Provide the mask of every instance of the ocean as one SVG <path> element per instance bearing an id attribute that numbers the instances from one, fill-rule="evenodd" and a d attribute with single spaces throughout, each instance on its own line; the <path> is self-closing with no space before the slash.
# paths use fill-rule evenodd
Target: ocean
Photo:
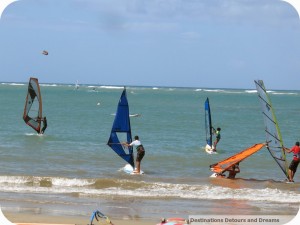
<path id="1" fill-rule="evenodd" d="M 285 183 L 285 176 L 269 153 L 265 148 L 240 163 L 241 171 L 235 180 L 210 178 L 211 172 L 209 166 L 251 146 L 265 141 L 264 124 L 259 101 L 253 81 L 253 90 L 162 87 L 127 87 L 127 95 L 131 114 L 140 114 L 140 117 L 131 117 L 132 136 L 138 135 L 146 150 L 146 154 L 141 165 L 144 175 L 129 175 L 119 170 L 125 165 L 125 161 L 114 153 L 107 145 L 117 106 L 123 87 L 94 85 L 82 85 L 75 91 L 74 85 L 60 84 L 41 84 L 41 89 L 43 104 L 43 115 L 47 116 L 48 127 L 44 135 L 37 135 L 33 129 L 25 124 L 22 118 L 27 90 L 27 83 L 0 83 L 1 114 L 0 119 L 0 156 L 1 160 L 0 187 L 0 204 L 3 209 L 21 212 L 87 216 L 87 222 L 92 212 L 97 209 L 112 217 L 125 218 L 148 218 L 157 219 L 164 217 L 216 214 L 243 215 L 294 215 L 298 212 L 300 200 L 300 172 L 296 173 L 294 185 Z M 300 91 L 290 90 L 270 90 L 269 95 L 273 104 L 285 146 L 292 147 L 296 141 L 300 140 L 299 129 Z M 210 100 L 213 125 L 221 128 L 221 139 L 218 145 L 218 154 L 210 155 L 205 152 L 204 102 L 208 96 Z M 293 154 L 288 154 L 289 163 Z"/>

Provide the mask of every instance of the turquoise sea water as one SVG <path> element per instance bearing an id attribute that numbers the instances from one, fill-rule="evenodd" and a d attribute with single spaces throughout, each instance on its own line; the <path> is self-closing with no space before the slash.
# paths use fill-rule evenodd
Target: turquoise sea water
<path id="1" fill-rule="evenodd" d="M 0 123 L 0 155 L 1 159 L 0 188 L 0 203 L 2 208 L 24 210 L 31 210 L 36 213 L 89 215 L 93 210 L 98 209 L 112 216 L 128 218 L 158 218 L 179 215 L 183 217 L 193 214 L 296 214 L 300 201 L 300 171 L 295 176 L 295 185 L 282 182 L 285 178 L 282 172 L 265 148 L 240 164 L 241 171 L 236 180 L 217 179 L 209 178 L 211 174 L 209 166 L 255 144 L 265 141 L 263 119 L 254 83 L 252 90 L 223 89 L 150 87 L 127 87 L 127 95 L 131 114 L 141 114 L 141 117 L 131 117 L 132 135 L 139 135 L 147 152 L 141 164 L 146 175 L 134 176 L 119 171 L 126 163 L 106 145 L 110 132 L 122 87 L 87 85 L 83 85 L 76 91 L 73 85 L 41 84 L 43 104 L 43 114 L 48 118 L 48 128 L 43 136 L 39 136 L 25 124 L 22 118 L 28 84 L 0 83 L 0 102 L 1 106 Z M 281 130 L 285 146 L 290 147 L 300 138 L 299 129 L 300 91 L 284 91 L 272 90 L 270 95 Z M 222 127 L 221 140 L 218 146 L 219 155 L 209 155 L 204 151 L 205 141 L 204 116 L 204 101 L 208 96 L 210 100 L 214 127 Z M 287 159 L 293 159 L 291 153 Z"/>

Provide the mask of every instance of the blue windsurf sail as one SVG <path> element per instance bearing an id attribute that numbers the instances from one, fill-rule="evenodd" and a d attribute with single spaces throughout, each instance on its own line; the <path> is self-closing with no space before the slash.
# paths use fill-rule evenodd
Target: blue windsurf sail
<path id="1" fill-rule="evenodd" d="M 288 178 L 288 166 L 282 138 L 278 123 L 269 97 L 266 89 L 262 80 L 256 80 L 255 83 L 259 99 L 261 104 L 264 121 L 266 137 L 267 146 L 266 146 L 269 151 L 271 155 L 284 173 L 287 178 Z"/>
<path id="2" fill-rule="evenodd" d="M 133 152 L 133 148 L 132 146 L 126 147 L 121 143 L 124 142 L 130 143 L 132 142 L 132 138 L 130 122 L 129 113 L 129 107 L 126 93 L 126 89 L 125 87 L 120 98 L 117 109 L 110 136 L 107 144 L 122 158 L 127 162 L 134 168 Z"/>
<path id="3" fill-rule="evenodd" d="M 206 140 L 207 146 L 208 144 L 211 148 L 212 146 L 212 134 L 213 136 L 212 129 L 212 125 L 211 112 L 210 108 L 209 99 L 207 98 L 204 105 L 205 111 L 205 124 L 206 136 Z"/>

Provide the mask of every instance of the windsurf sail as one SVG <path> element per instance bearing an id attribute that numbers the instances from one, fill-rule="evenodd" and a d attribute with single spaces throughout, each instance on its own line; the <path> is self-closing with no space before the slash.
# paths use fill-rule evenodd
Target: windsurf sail
<path id="1" fill-rule="evenodd" d="M 242 161 L 260 150 L 267 144 L 265 143 L 258 143 L 260 144 L 256 144 L 230 157 L 215 164 L 210 165 L 211 170 L 216 173 L 220 174 L 222 173 L 232 166 Z"/>
<path id="2" fill-rule="evenodd" d="M 204 105 L 205 111 L 205 124 L 206 136 L 206 140 L 207 146 L 208 144 L 211 148 L 212 146 L 212 134 L 213 136 L 212 129 L 213 129 L 212 126 L 211 112 L 210 109 L 209 99 L 207 98 Z"/>
<path id="3" fill-rule="evenodd" d="M 74 90 L 80 89 L 79 88 L 79 81 L 77 80 L 75 84 Z"/>
<path id="4" fill-rule="evenodd" d="M 95 220 L 99 222 L 99 224 L 102 224 L 113 225 L 113 224 L 110 220 L 108 216 L 104 215 L 103 213 L 98 210 L 95 210 L 92 214 L 90 220 L 90 224 L 87 225 L 94 225 L 94 222 Z"/>
<path id="5" fill-rule="evenodd" d="M 41 124 L 43 120 L 42 115 L 42 100 L 39 83 L 38 84 L 38 79 L 36 78 L 31 77 L 29 81 L 27 94 L 25 104 L 23 116 L 23 119 L 27 125 L 31 126 L 37 133 L 41 133 Z"/>
<path id="6" fill-rule="evenodd" d="M 130 143 L 132 142 L 132 138 L 130 122 L 129 113 L 129 108 L 126 91 L 125 87 L 120 98 L 117 109 L 110 136 L 107 144 L 122 158 L 127 162 L 134 168 L 133 152 L 133 148 L 132 146 L 126 147 L 121 143 L 124 142 Z"/>
<path id="7" fill-rule="evenodd" d="M 256 80 L 255 83 L 260 103 L 261 103 L 263 117 L 264 119 L 266 138 L 267 144 L 268 142 L 267 148 L 272 156 L 286 176 L 288 179 L 288 165 L 285 152 L 281 134 L 277 120 L 272 106 L 271 101 L 267 93 L 267 91 L 262 80 Z"/>

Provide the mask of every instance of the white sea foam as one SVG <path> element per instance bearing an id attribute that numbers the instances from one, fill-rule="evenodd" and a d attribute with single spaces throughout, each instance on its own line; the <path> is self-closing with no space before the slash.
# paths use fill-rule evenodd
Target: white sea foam
<path id="1" fill-rule="evenodd" d="M 18 83 L 6 83 L 7 85 L 18 86 L 24 86 L 26 84 Z"/>
<path id="2" fill-rule="evenodd" d="M 39 84 L 40 86 L 51 87 L 57 87 L 59 85 L 55 84 Z"/>
<path id="3" fill-rule="evenodd" d="M 229 199 L 255 201 L 261 201 L 285 203 L 300 203 L 300 194 L 294 191 L 269 188 L 258 189 L 248 188 L 244 188 L 236 189 L 225 187 L 206 185 L 177 184 L 165 183 L 152 183 L 123 180 L 119 180 L 119 185 L 109 187 L 97 188 L 92 186 L 96 181 L 92 179 L 80 179 L 42 177 L 26 177 L 18 176 L 14 177 L 4 176 L 0 176 L 0 191 L 7 192 L 30 193 L 57 193 L 62 194 L 77 193 L 81 196 L 91 197 L 104 196 L 134 197 L 162 199 L 169 198 L 191 199 L 212 200 L 224 200 Z M 52 185 L 46 187 L 38 185 L 43 181 L 48 181 L 52 183 Z M 25 185 L 28 183 L 32 183 L 35 185 Z M 141 184 L 136 188 L 134 187 L 138 184 Z"/>
<path id="4" fill-rule="evenodd" d="M 100 86 L 100 88 L 107 89 L 122 89 L 125 87 L 115 86 Z"/>
<path id="5" fill-rule="evenodd" d="M 94 189 L 86 191 L 80 193 L 80 195 L 87 196 L 100 196 L 104 195 L 128 197 L 155 198 L 172 198 L 191 199 L 214 200 L 220 200 L 233 199 L 238 200 L 261 201 L 275 202 L 286 203 L 300 203 L 300 195 L 294 192 L 288 191 L 284 192 L 276 189 L 271 189 L 269 188 L 256 190 L 252 189 L 235 189 L 220 187 L 213 187 L 207 186 L 199 187 L 192 187 L 188 185 L 172 185 L 174 184 L 164 185 L 159 184 L 151 188 L 141 188 L 134 190 L 128 190 L 116 187 L 104 189 L 96 190 Z"/>
<path id="6" fill-rule="evenodd" d="M 52 178 L 52 184 L 58 186 L 72 187 L 76 186 L 77 187 L 88 186 L 94 184 L 95 182 L 94 180 L 80 179 L 72 178 L 74 179 L 62 178 Z"/>
<path id="7" fill-rule="evenodd" d="M 0 176 L 0 184 L 4 185 L 5 184 L 22 184 L 27 183 L 31 180 L 30 179 L 29 177 L 17 176 L 11 177 L 13 176 Z"/>
<path id="8" fill-rule="evenodd" d="M 257 90 L 245 90 L 246 93 L 257 93 Z"/>
<path id="9" fill-rule="evenodd" d="M 277 95 L 299 95 L 297 93 L 291 92 L 273 92 L 270 94 Z"/>

